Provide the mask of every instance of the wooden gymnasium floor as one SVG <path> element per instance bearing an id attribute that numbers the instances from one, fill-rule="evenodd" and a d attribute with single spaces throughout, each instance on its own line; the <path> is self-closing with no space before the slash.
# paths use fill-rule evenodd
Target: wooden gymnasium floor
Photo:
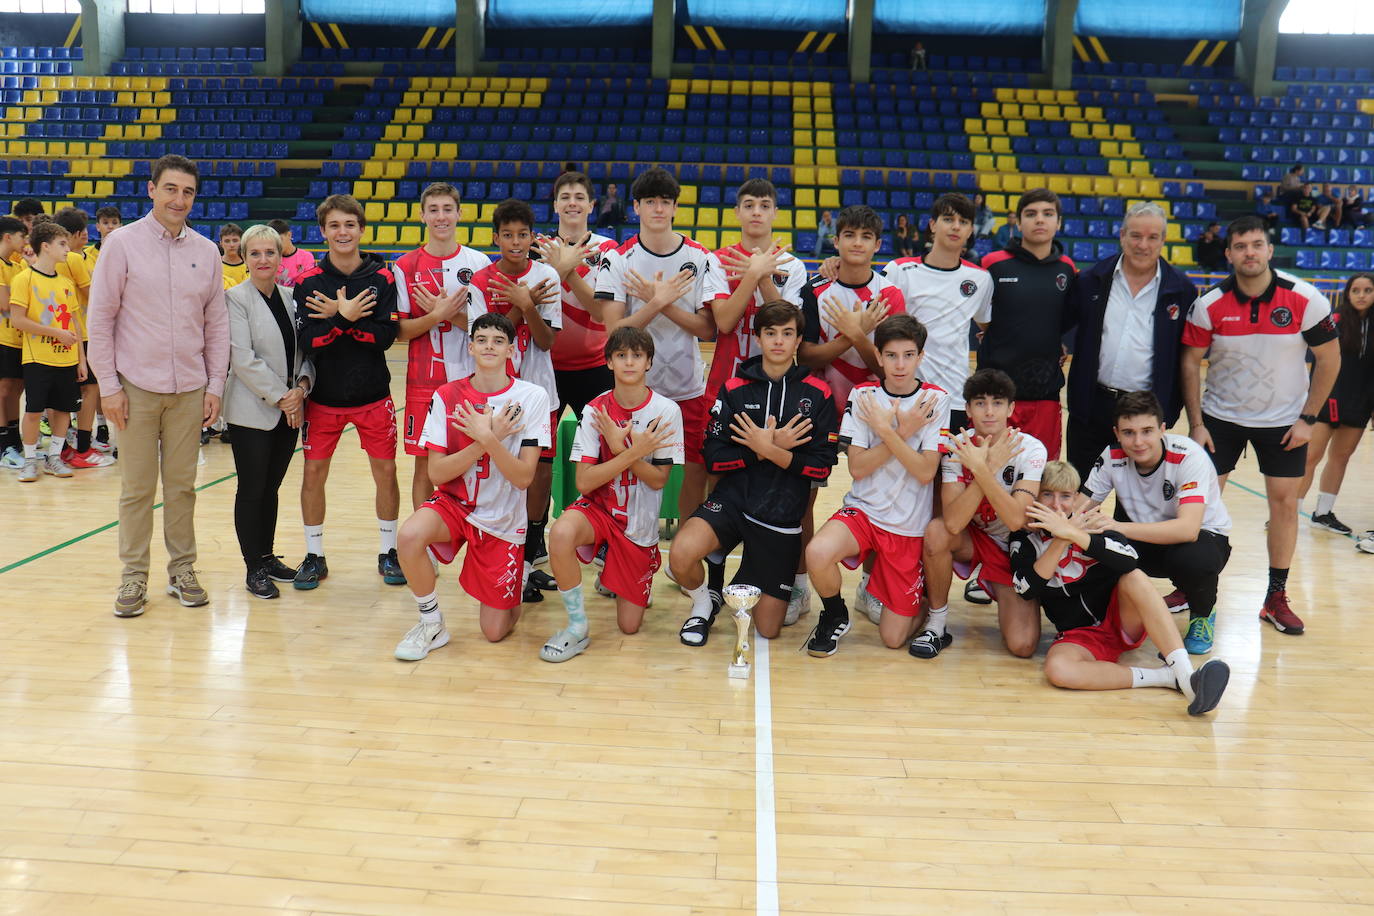
<path id="1" fill-rule="evenodd" d="M 0 479 L 5 536 L 0 544 L 0 912 L 31 914 L 562 914 L 1223 912 L 1340 914 L 1374 907 L 1374 741 L 1367 605 L 1374 563 L 1345 540 L 1303 527 L 1291 590 L 1310 632 L 1287 638 L 1255 620 L 1265 574 L 1261 481 L 1248 461 L 1228 491 L 1236 548 L 1223 582 L 1217 654 L 1234 666 L 1230 692 L 1213 716 L 1190 720 L 1177 693 L 1155 689 L 1090 695 L 1046 685 L 1040 664 L 1004 654 L 989 610 L 953 604 L 954 647 L 930 663 L 881 648 L 874 628 L 861 617 L 834 658 L 816 661 L 799 651 L 814 615 L 760 652 L 748 687 L 727 681 L 728 623 L 702 651 L 681 647 L 675 634 L 688 604 L 660 577 L 644 631 L 621 638 L 608 601 L 592 598 L 592 649 L 564 666 L 541 663 L 536 651 L 563 616 L 556 598 L 531 607 L 513 638 L 486 645 L 451 572 L 439 580 L 454 643 L 418 665 L 395 662 L 391 650 L 415 617 L 408 591 L 379 582 L 370 480 L 360 451 L 342 447 L 335 465 L 326 545 L 332 576 L 319 590 L 261 603 L 245 594 L 232 526 L 233 469 L 228 446 L 207 446 L 197 516 L 208 609 L 183 609 L 159 593 L 139 620 L 114 619 L 117 470 L 83 472 L 73 481 Z M 1357 530 L 1374 526 L 1369 439 L 1363 443 L 1338 508 Z M 298 458 L 284 489 L 278 549 L 299 560 Z M 848 481 L 842 465 L 820 508 L 835 507 Z M 155 537 L 154 571 L 166 558 Z"/>

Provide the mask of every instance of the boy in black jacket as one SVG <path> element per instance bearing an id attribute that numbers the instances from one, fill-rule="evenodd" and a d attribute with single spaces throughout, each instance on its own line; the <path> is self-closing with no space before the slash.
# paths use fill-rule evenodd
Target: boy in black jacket
<path id="1" fill-rule="evenodd" d="M 743 558 L 733 582 L 758 586 L 764 594 L 753 612 L 759 635 L 773 639 L 780 631 L 792 589 L 801 549 L 801 526 L 814 481 L 825 481 L 837 459 L 838 416 L 829 386 L 794 361 L 803 331 L 803 313 L 793 304 L 775 300 L 760 307 L 753 329 L 761 353 L 743 362 L 718 393 L 707 428 L 704 455 L 707 473 L 721 476 L 712 493 L 684 524 L 674 539 L 669 558 L 672 578 L 687 591 L 693 602 L 692 612 L 679 633 L 684 645 L 704 646 L 715 617 L 701 562 L 709 555 L 723 555 L 743 542 Z"/>
<path id="2" fill-rule="evenodd" d="M 1025 598 L 1036 599 L 1059 633 L 1046 655 L 1045 674 L 1052 685 L 1073 689 L 1102 690 L 1142 687 L 1176 688 L 1186 696 L 1189 715 L 1200 715 L 1216 707 L 1230 678 L 1227 663 L 1214 659 L 1195 671 L 1163 599 L 1140 568 L 1134 546 L 1114 531 L 1091 533 L 1071 516 L 1080 484 L 1078 473 L 1067 462 L 1053 461 L 1045 465 L 1039 498 L 1026 509 L 1027 527 L 1011 535 L 1010 552 L 1014 588 Z M 1121 655 L 1139 647 L 1148 635 L 1166 661 L 1163 667 L 1141 668 L 1119 663 Z"/>
<path id="3" fill-rule="evenodd" d="M 303 274 L 294 288 L 299 344 L 316 366 L 316 379 L 307 401 L 302 436 L 305 465 L 300 501 L 308 551 L 293 581 L 296 589 L 314 589 L 328 573 L 322 544 L 325 512 L 325 485 L 333 452 L 346 425 L 353 423 L 368 457 L 376 489 L 376 512 L 380 535 L 378 571 L 387 584 L 403 585 L 406 581 L 397 559 L 396 546 L 399 497 L 395 460 L 397 433 L 385 352 L 399 332 L 395 280 L 381 257 L 357 248 L 365 225 L 362 206 L 350 195 L 333 195 L 318 206 L 317 217 L 330 249 L 315 268 Z"/>

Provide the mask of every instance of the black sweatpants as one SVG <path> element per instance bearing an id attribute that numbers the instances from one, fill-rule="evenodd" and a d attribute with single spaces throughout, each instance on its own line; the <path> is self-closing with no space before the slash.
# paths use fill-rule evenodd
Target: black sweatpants
<path id="1" fill-rule="evenodd" d="M 273 430 L 264 430 L 230 424 L 231 446 L 237 474 L 237 487 L 234 506 L 235 525 L 243 559 L 250 570 L 256 567 L 264 557 L 272 554 L 278 514 L 278 492 L 296 448 L 299 430 L 289 426 L 284 416 Z"/>
<path id="2" fill-rule="evenodd" d="M 1190 618 L 1209 616 L 1216 604 L 1219 576 L 1229 560 L 1231 547 L 1226 536 L 1203 530 L 1195 542 L 1164 545 L 1131 541 L 1139 556 L 1139 566 L 1148 576 L 1168 579 L 1185 594 L 1189 601 Z"/>

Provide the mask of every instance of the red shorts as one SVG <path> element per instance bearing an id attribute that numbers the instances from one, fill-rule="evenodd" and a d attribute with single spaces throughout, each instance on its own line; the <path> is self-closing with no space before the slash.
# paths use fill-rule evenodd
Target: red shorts
<path id="1" fill-rule="evenodd" d="M 467 551 L 459 580 L 464 591 L 484 605 L 502 610 L 513 609 L 521 603 L 524 545 L 506 541 L 476 527 L 469 522 L 467 511 L 447 492 L 439 490 L 424 505 L 440 515 L 449 530 L 450 540 L 432 543 L 428 549 L 441 563 L 450 564 L 466 543 Z"/>
<path id="2" fill-rule="evenodd" d="M 684 455 L 686 463 L 704 464 L 703 451 L 706 427 L 708 422 L 710 410 L 715 400 L 707 393 L 697 398 L 676 402 L 681 410 L 684 436 Z"/>
<path id="3" fill-rule="evenodd" d="M 953 567 L 960 578 L 967 579 L 974 568 L 981 566 L 978 582 L 990 597 L 994 596 L 993 584 L 1012 586 L 1012 577 L 1009 556 L 1006 550 L 992 537 L 972 524 L 965 529 L 969 535 L 973 550 L 973 560 L 967 564 L 956 562 Z"/>
<path id="4" fill-rule="evenodd" d="M 924 587 L 922 560 L 922 538 L 896 534 L 875 526 L 863 511 L 847 506 L 831 516 L 846 526 L 859 544 L 859 553 L 842 561 L 848 569 L 857 569 L 870 554 L 877 554 L 867 586 L 869 592 L 896 614 L 911 618 L 919 613 Z"/>
<path id="5" fill-rule="evenodd" d="M 618 597 L 623 598 L 640 607 L 647 607 L 654 577 L 661 564 L 661 555 L 657 546 L 645 547 L 632 542 L 604 509 L 584 499 L 579 499 L 568 506 L 568 510 L 576 510 L 585 516 L 593 528 L 595 540 L 592 544 L 580 546 L 577 551 L 578 559 L 585 564 L 590 563 L 603 542 L 607 545 L 607 555 L 601 577 L 602 584 Z"/>
<path id="6" fill-rule="evenodd" d="M 559 421 L 563 410 L 561 406 L 550 411 L 550 438 L 551 446 L 540 451 L 540 461 L 553 463 L 557 454 Z"/>
<path id="7" fill-rule="evenodd" d="M 1081 646 L 1089 651 L 1098 661 L 1117 662 L 1123 654 L 1137 648 L 1143 644 L 1146 634 L 1143 628 L 1135 638 L 1124 632 L 1120 617 L 1117 593 L 1114 589 L 1105 619 L 1099 625 L 1072 629 L 1058 635 L 1052 645 L 1065 644 Z"/>
<path id="8" fill-rule="evenodd" d="M 407 386 L 403 418 L 402 435 L 405 454 L 418 457 L 427 455 L 428 450 L 419 446 L 419 440 L 422 435 L 435 388 L 424 388 Z"/>
<path id="9" fill-rule="evenodd" d="M 325 460 L 333 455 L 343 431 L 350 422 L 357 429 L 363 450 L 372 458 L 395 460 L 397 431 L 394 405 L 390 397 L 360 407 L 342 408 L 329 407 L 307 400 L 302 433 L 303 451 L 306 460 Z"/>
<path id="10" fill-rule="evenodd" d="M 1039 440 L 1045 447 L 1048 461 L 1059 460 L 1061 453 L 1063 424 L 1061 403 L 1057 400 L 1022 401 L 1018 400 L 1009 420 L 1009 425 Z"/>

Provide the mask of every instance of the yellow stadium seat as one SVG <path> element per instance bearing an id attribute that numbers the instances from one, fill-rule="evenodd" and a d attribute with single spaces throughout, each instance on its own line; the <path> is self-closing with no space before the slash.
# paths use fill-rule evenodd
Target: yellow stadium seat
<path id="1" fill-rule="evenodd" d="M 1002 185 L 1004 191 L 1018 194 L 1026 190 L 1027 186 L 1025 176 L 1018 173 L 1010 173 L 1002 175 Z"/>
<path id="2" fill-rule="evenodd" d="M 1116 182 L 1114 178 L 1105 176 L 1098 176 L 1093 179 L 1093 193 L 1099 196 L 1107 197 L 1116 195 Z"/>
<path id="3" fill-rule="evenodd" d="M 968 138 L 970 152 L 977 154 L 980 153 L 987 153 L 990 149 L 990 138 L 983 136 L 976 136 L 970 135 Z"/>
<path id="4" fill-rule="evenodd" d="M 458 226 L 455 230 L 455 240 L 460 245 L 466 245 L 470 244 L 469 228 L 465 226 Z"/>
<path id="5" fill-rule="evenodd" d="M 1011 153 L 1012 149 L 1011 138 L 1006 136 L 990 137 L 990 148 L 993 153 L 1002 154 Z"/>
<path id="6" fill-rule="evenodd" d="M 837 164 L 837 157 L 835 149 L 831 148 L 827 149 L 823 148 L 816 150 L 816 162 L 818 166 L 833 166 Z"/>
<path id="7" fill-rule="evenodd" d="M 812 187 L 797 187 L 794 192 L 794 206 L 801 211 L 814 210 L 817 206 L 816 190 Z"/>
<path id="8" fill-rule="evenodd" d="M 680 192 L 678 200 L 679 204 L 693 205 L 697 203 L 697 187 L 694 185 L 681 185 Z"/>
<path id="9" fill-rule="evenodd" d="M 813 98 L 812 105 L 813 111 L 820 112 L 829 113 L 833 111 L 832 103 L 832 99 L 827 96 Z"/>
<path id="10" fill-rule="evenodd" d="M 1042 119 L 1049 121 L 1058 121 L 1063 119 L 1063 111 L 1061 106 L 1057 105 L 1046 105 L 1042 107 Z"/>
<path id="11" fill-rule="evenodd" d="M 418 223 L 422 222 L 422 212 L 421 205 L 417 202 L 412 202 L 408 204 L 408 221 L 414 223 Z"/>
<path id="12" fill-rule="evenodd" d="M 983 172 L 978 175 L 977 179 L 979 188 L 986 192 L 1002 190 L 1002 174 L 994 172 Z"/>
<path id="13" fill-rule="evenodd" d="M 795 228 L 803 230 L 813 230 L 817 228 L 818 223 L 817 216 L 814 209 L 799 209 L 794 212 L 794 220 Z"/>
<path id="14" fill-rule="evenodd" d="M 1129 164 L 1124 160 L 1116 159 L 1108 160 L 1108 174 L 1115 176 L 1125 176 L 1129 174 Z"/>
<path id="15" fill-rule="evenodd" d="M 834 131 L 816 131 L 816 144 L 821 147 L 834 147 L 836 143 Z"/>
<path id="16" fill-rule="evenodd" d="M 1152 173 L 1150 164 L 1147 160 L 1139 159 L 1129 161 L 1129 174 L 1135 177 L 1141 178 L 1150 177 Z"/>
<path id="17" fill-rule="evenodd" d="M 437 157 L 438 161 L 452 161 L 458 159 L 458 144 L 449 142 L 438 144 Z"/>
<path id="18" fill-rule="evenodd" d="M 974 155 L 974 169 L 979 172 L 993 172 L 997 170 L 997 162 L 996 157 L 989 155 Z"/>
<path id="19" fill-rule="evenodd" d="M 406 202 L 398 201 L 394 201 L 386 204 L 385 219 L 387 222 L 398 223 L 407 222 L 409 215 L 409 208 Z"/>
<path id="20" fill-rule="evenodd" d="M 370 246 L 373 242 L 375 234 L 374 226 L 368 226 L 364 227 L 361 238 L 361 242 L 363 245 Z"/>
<path id="21" fill-rule="evenodd" d="M 726 208 L 721 211 L 720 225 L 729 228 L 739 228 L 738 212 L 733 208 Z M 786 211 L 779 211 L 779 217 L 781 213 Z"/>
<path id="22" fill-rule="evenodd" d="M 1071 182 L 1072 194 L 1080 196 L 1089 196 L 1093 194 L 1092 176 L 1077 175 L 1072 177 Z"/>
<path id="23" fill-rule="evenodd" d="M 1091 133 L 1090 125 L 1084 122 L 1078 121 L 1074 121 L 1069 123 L 1070 132 L 1070 136 L 1077 139 L 1081 139 L 1088 138 Z"/>
<path id="24" fill-rule="evenodd" d="M 794 166 L 811 166 L 816 164 L 815 151 L 810 148 L 798 148 L 794 150 Z"/>
<path id="25" fill-rule="evenodd" d="M 459 210 L 459 221 L 462 223 L 470 223 L 476 220 L 478 213 L 478 206 L 473 203 L 461 203 Z"/>
<path id="26" fill-rule="evenodd" d="M 1015 97 L 1015 90 L 1008 87 L 1004 87 L 995 89 L 995 98 L 999 101 L 1012 101 Z"/>
<path id="27" fill-rule="evenodd" d="M 371 223 L 381 222 L 384 218 L 385 212 L 385 204 L 373 201 L 364 203 L 364 217 L 366 222 Z"/>
<path id="28" fill-rule="evenodd" d="M 418 143 L 416 149 L 416 159 L 420 161 L 433 161 L 437 159 L 437 144 L 433 143 Z"/>
<path id="29" fill-rule="evenodd" d="M 1124 158 L 1138 159 L 1142 158 L 1142 151 L 1141 144 L 1132 141 L 1130 142 L 1123 142 L 1120 144 L 1121 154 Z"/>
<path id="30" fill-rule="evenodd" d="M 1032 102 L 1036 100 L 1035 90 L 1028 88 L 1019 88 L 1015 90 L 1014 97 L 1017 102 Z"/>
<path id="31" fill-rule="evenodd" d="M 683 225 L 695 225 L 696 213 L 695 208 L 678 206 L 673 222 Z"/>
<path id="32" fill-rule="evenodd" d="M 994 193 L 987 195 L 986 200 L 987 205 L 990 211 L 996 213 L 1001 213 L 1009 210 L 1010 205 L 1007 196 L 1003 194 Z"/>
<path id="33" fill-rule="evenodd" d="M 997 171 L 1007 173 L 1017 171 L 1017 166 L 1016 157 L 1009 155 L 1000 155 L 996 157 Z"/>
<path id="34" fill-rule="evenodd" d="M 397 141 L 402 139 L 402 125 L 396 124 L 389 124 L 384 129 L 382 139 L 386 141 Z"/>
<path id="35" fill-rule="evenodd" d="M 995 118 L 999 116 L 1000 112 L 1000 106 L 995 102 L 985 102 L 980 105 L 979 113 L 982 118 Z"/>
<path id="36" fill-rule="evenodd" d="M 377 198 L 386 201 L 393 199 L 396 195 L 396 186 L 394 182 L 388 181 L 378 181 L 375 185 L 374 193 Z"/>
<path id="37" fill-rule="evenodd" d="M 829 187 L 820 189 L 818 201 L 819 206 L 824 209 L 837 209 L 840 205 L 840 200 L 838 188 Z"/>
<path id="38" fill-rule="evenodd" d="M 1060 195 L 1066 195 L 1070 193 L 1070 181 L 1067 176 L 1055 175 L 1048 176 L 1047 187 L 1053 192 Z"/>
<path id="39" fill-rule="evenodd" d="M 397 144 L 395 148 L 395 154 L 392 158 L 404 162 L 408 162 L 413 161 L 416 157 L 416 151 L 415 144 L 410 142 Z"/>
<path id="40" fill-rule="evenodd" d="M 1117 159 L 1121 157 L 1121 152 L 1120 143 L 1113 141 L 1104 141 L 1099 144 L 1100 154 L 1103 157 L 1109 159 Z"/>
<path id="41" fill-rule="evenodd" d="M 1133 136 L 1130 124 L 1119 123 L 1111 125 L 1113 138 L 1121 140 L 1130 140 Z"/>
<path id="42" fill-rule="evenodd" d="M 114 182 L 109 179 L 104 181 L 98 181 L 94 182 L 94 196 L 98 198 L 108 198 L 114 196 L 115 190 Z"/>
<path id="43" fill-rule="evenodd" d="M 799 147 L 811 147 L 816 145 L 813 131 L 809 130 L 794 130 L 792 141 L 794 146 Z"/>
<path id="44" fill-rule="evenodd" d="M 1163 196 L 1161 182 L 1152 178 L 1139 181 L 1140 192 L 1143 197 L 1153 200 L 1157 200 Z M 1167 202 L 1162 202 L 1168 213 L 1171 209 Z"/>
<path id="45" fill-rule="evenodd" d="M 411 248 L 420 246 L 423 241 L 420 227 L 411 225 L 401 228 L 399 239 L 399 244 L 403 247 Z"/>
<path id="46" fill-rule="evenodd" d="M 840 183 L 838 169 L 832 168 L 821 168 L 817 170 L 817 184 L 822 187 L 838 188 Z"/>
<path id="47" fill-rule="evenodd" d="M 708 249 L 715 250 L 719 247 L 717 231 L 708 229 L 706 230 L 701 230 L 693 234 L 694 240 Z"/>
<path id="48" fill-rule="evenodd" d="M 1103 123 L 1092 123 L 1090 126 L 1090 133 L 1093 139 L 1105 140 L 1111 138 L 1111 129 L 1110 125 Z"/>
<path id="49" fill-rule="evenodd" d="M 1063 108 L 1063 119 L 1067 121 L 1080 121 L 1084 120 L 1083 115 L 1083 111 L 1081 107 L 1076 105 L 1068 105 Z"/>
<path id="50" fill-rule="evenodd" d="M 471 233 L 471 240 L 469 244 L 478 248 L 490 248 L 492 245 L 492 231 L 489 225 L 474 227 Z"/>
<path id="51" fill-rule="evenodd" d="M 1022 106 L 1020 117 L 1029 120 L 1039 120 L 1043 118 L 1041 106 L 1036 104 Z"/>
<path id="52" fill-rule="evenodd" d="M 365 202 L 371 199 L 375 196 L 373 183 L 370 181 L 360 180 L 354 182 L 353 191 L 353 196 L 359 200 Z"/>
<path id="53" fill-rule="evenodd" d="M 1084 119 L 1091 122 L 1102 122 L 1105 118 L 1101 107 L 1090 106 L 1084 108 Z"/>
<path id="54" fill-rule="evenodd" d="M 774 225 L 777 228 L 788 229 L 792 228 L 793 222 L 793 211 L 785 209 L 778 211 Z M 734 210 L 727 210 L 726 213 L 734 214 Z"/>
<path id="55" fill-rule="evenodd" d="M 371 160 L 366 162 L 362 163 L 362 177 L 367 178 L 379 178 L 383 177 L 385 173 L 384 164 L 380 161 Z"/>
<path id="56" fill-rule="evenodd" d="M 1183 242 L 1184 240 L 1180 224 L 1176 222 L 1169 222 L 1166 226 L 1166 241 L 1175 242 Z"/>
<path id="57" fill-rule="evenodd" d="M 72 195 L 78 198 L 90 198 L 95 196 L 94 189 L 94 183 L 86 180 L 80 180 L 73 183 Z"/>
<path id="58" fill-rule="evenodd" d="M 700 226 L 716 227 L 720 225 L 720 213 L 717 209 L 709 207 L 698 208 L 697 212 L 695 225 Z"/>
<path id="59" fill-rule="evenodd" d="M 984 119 L 984 132 L 991 134 L 1004 134 L 1006 130 L 1005 122 L 1001 119 Z"/>
<path id="60" fill-rule="evenodd" d="M 1004 103 L 999 106 L 998 116 L 1005 119 L 1020 118 L 1022 110 L 1020 103 Z"/>
<path id="61" fill-rule="evenodd" d="M 395 152 L 395 148 L 393 144 L 389 143 L 379 143 L 374 146 L 374 158 L 380 160 L 388 160 L 394 158 Z"/>
<path id="62" fill-rule="evenodd" d="M 966 118 L 964 121 L 964 132 L 969 136 L 985 134 L 985 127 L 986 121 L 982 119 Z"/>
<path id="63" fill-rule="evenodd" d="M 488 202 L 480 204 L 479 217 L 480 222 L 490 224 L 494 216 L 496 204 Z"/>
<path id="64" fill-rule="evenodd" d="M 398 242 L 398 230 L 396 226 L 389 225 L 377 226 L 374 238 L 374 243 L 378 245 L 394 247 Z"/>

